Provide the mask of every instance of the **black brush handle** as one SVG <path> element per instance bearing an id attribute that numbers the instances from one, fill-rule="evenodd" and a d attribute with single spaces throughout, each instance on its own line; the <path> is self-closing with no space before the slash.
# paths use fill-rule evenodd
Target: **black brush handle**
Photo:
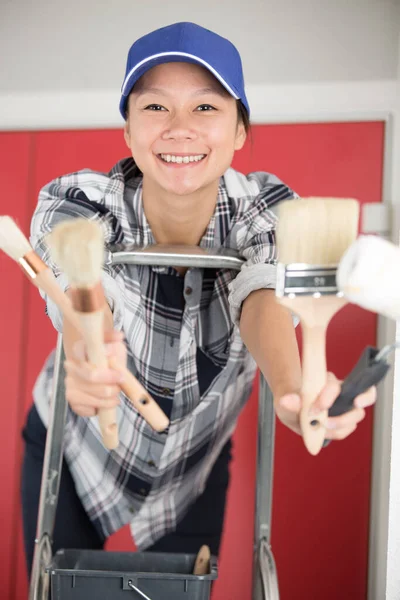
<path id="1" fill-rule="evenodd" d="M 380 349 L 368 346 L 364 350 L 354 368 L 345 379 L 342 384 L 341 392 L 328 412 L 329 417 L 336 417 L 349 411 L 354 407 L 353 403 L 356 396 L 366 391 L 371 387 L 378 384 L 385 376 L 391 367 L 385 360 L 377 361 L 374 360 Z M 325 447 L 331 440 L 325 440 L 324 445 Z"/>

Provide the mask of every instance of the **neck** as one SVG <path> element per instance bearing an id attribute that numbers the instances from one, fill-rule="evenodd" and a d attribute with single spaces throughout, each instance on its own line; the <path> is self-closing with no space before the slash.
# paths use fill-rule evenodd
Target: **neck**
<path id="1" fill-rule="evenodd" d="M 144 178 L 143 183 L 143 193 L 142 197 L 145 215 L 157 244 L 172 244 L 199 245 L 214 212 L 217 201 L 219 180 L 204 189 L 189 195 L 179 196 L 156 188 Z"/>

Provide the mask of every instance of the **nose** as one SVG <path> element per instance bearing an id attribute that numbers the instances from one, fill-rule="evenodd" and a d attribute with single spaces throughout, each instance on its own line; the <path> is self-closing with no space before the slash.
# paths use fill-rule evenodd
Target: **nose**
<path id="1" fill-rule="evenodd" d="M 171 119 L 168 124 L 168 126 L 165 130 L 162 135 L 162 139 L 167 140 L 184 141 L 193 140 L 197 139 L 198 135 L 193 125 L 190 115 L 186 114 L 176 114 Z"/>

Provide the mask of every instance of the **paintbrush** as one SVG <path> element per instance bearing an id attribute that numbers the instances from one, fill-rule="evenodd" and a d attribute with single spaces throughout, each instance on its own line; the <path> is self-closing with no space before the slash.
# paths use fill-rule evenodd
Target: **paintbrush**
<path id="1" fill-rule="evenodd" d="M 193 570 L 193 575 L 200 576 L 206 575 L 210 573 L 210 563 L 211 555 L 209 546 L 203 545 L 200 549 L 197 555 L 195 560 L 195 564 Z"/>
<path id="2" fill-rule="evenodd" d="M 64 317 L 70 321 L 76 328 L 80 329 L 80 323 L 69 299 L 61 289 L 57 283 L 52 271 L 40 258 L 35 252 L 31 246 L 28 240 L 12 218 L 9 216 L 0 216 L 0 248 L 11 258 L 18 263 L 24 273 L 31 283 L 41 290 L 58 305 Z"/>
<path id="3" fill-rule="evenodd" d="M 169 420 L 158 405 L 129 370 L 119 365 L 114 358 L 107 359 L 104 346 L 104 312 L 106 301 L 101 282 L 101 275 L 103 266 L 104 244 L 102 229 L 98 223 L 84 219 L 75 219 L 58 224 L 46 238 L 54 261 L 67 276 L 71 285 L 70 294 L 73 307 L 78 314 L 89 360 L 93 365 L 101 367 L 108 366 L 122 372 L 125 380 L 119 385 L 133 405 L 155 431 L 163 431 L 169 426 Z M 98 410 L 99 421 L 104 443 L 110 450 L 118 446 L 118 432 L 116 418 L 116 409 Z"/>
<path id="4" fill-rule="evenodd" d="M 327 382 L 326 347 L 326 330 L 332 318 L 347 302 L 337 287 L 336 280 L 337 266 L 344 253 L 357 237 L 359 214 L 359 203 L 352 199 L 324 198 L 302 198 L 283 202 L 278 209 L 277 244 L 279 262 L 277 272 L 276 296 L 279 302 L 288 308 L 300 318 L 302 330 L 302 376 L 300 424 L 305 445 L 311 454 L 316 455 L 324 444 L 328 411 L 323 411 L 316 415 L 309 414 L 312 405 Z"/>
<path id="5" fill-rule="evenodd" d="M 400 247 L 388 241 L 373 235 L 361 235 L 348 249 L 344 254 L 338 266 L 337 275 L 337 281 L 338 287 L 349 301 L 359 306 L 395 320 L 400 319 Z"/>
<path id="6" fill-rule="evenodd" d="M 400 320 L 400 247 L 390 242 L 372 235 L 361 235 L 347 249 L 338 265 L 337 274 L 337 284 L 339 289 L 348 301 L 365 309 L 394 320 Z M 341 394 L 328 414 L 334 416 L 352 408 L 352 399 L 383 380 L 390 368 L 387 358 L 395 349 L 400 347 L 400 343 L 396 342 L 379 349 L 368 345 L 363 351 L 353 370 L 346 378 L 342 385 Z"/>

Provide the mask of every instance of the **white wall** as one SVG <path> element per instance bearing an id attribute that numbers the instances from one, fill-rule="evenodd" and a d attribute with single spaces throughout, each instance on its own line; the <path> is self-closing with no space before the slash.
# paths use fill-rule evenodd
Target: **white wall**
<path id="1" fill-rule="evenodd" d="M 196 22 L 230 38 L 239 48 L 243 58 L 247 83 L 251 85 L 332 81 L 386 80 L 396 78 L 398 54 L 397 49 L 400 15 L 400 3 L 395 0 L 150 0 L 143 1 L 126 0 L 0 0 L 0 92 L 38 92 L 52 90 L 111 90 L 120 88 L 124 71 L 127 50 L 135 39 L 151 30 L 177 21 L 188 20 Z"/>
<path id="2" fill-rule="evenodd" d="M 389 500 L 387 510 L 383 503 L 381 513 L 381 524 L 386 526 L 383 531 L 383 537 L 387 537 L 386 570 L 386 600 L 397 600 L 400 596 L 400 572 L 399 568 L 400 554 L 400 425 L 400 350 L 397 350 L 395 358 L 394 382 L 393 405 L 387 408 L 388 416 L 385 429 L 386 441 L 383 447 L 388 447 L 387 457 L 387 464 L 382 466 L 385 471 L 389 470 L 388 476 L 390 484 L 387 495 Z M 397 98 L 397 111 L 394 122 L 393 139 L 392 173 L 390 179 L 391 186 L 390 191 L 392 201 L 396 206 L 394 213 L 394 222 L 393 241 L 399 244 L 400 236 L 400 101 L 400 93 Z M 400 321 L 396 325 L 392 322 L 390 326 L 396 329 L 396 340 L 400 343 Z M 399 39 L 398 60 L 398 70 L 397 77 L 400 92 L 400 40 Z M 379 572 L 377 580 L 383 576 L 383 572 Z"/>

